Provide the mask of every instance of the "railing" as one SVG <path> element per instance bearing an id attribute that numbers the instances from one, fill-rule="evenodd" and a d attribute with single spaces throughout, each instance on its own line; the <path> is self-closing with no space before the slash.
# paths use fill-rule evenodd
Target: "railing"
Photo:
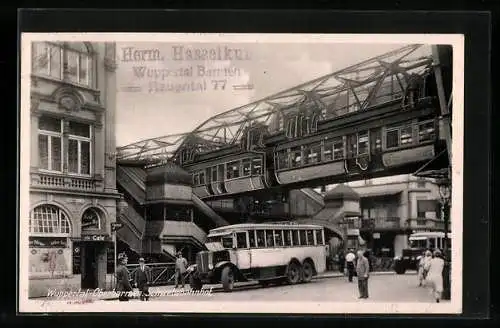
<path id="1" fill-rule="evenodd" d="M 175 283 L 175 263 L 149 263 L 145 264 L 151 269 L 151 281 L 150 286 L 157 286 L 170 285 Z M 133 279 L 134 272 L 139 268 L 139 264 L 128 264 L 127 267 L 131 279 Z"/>
<path id="2" fill-rule="evenodd" d="M 74 190 L 85 191 L 97 191 L 101 184 L 101 180 L 90 178 L 78 177 L 74 177 L 65 175 L 45 173 L 31 173 L 31 187 L 54 189 Z"/>
<path id="3" fill-rule="evenodd" d="M 443 221 L 438 219 L 422 218 L 412 218 L 407 220 L 405 225 L 407 229 L 408 228 L 417 230 L 420 229 L 426 229 L 443 230 L 444 228 L 444 223 Z"/>
<path id="4" fill-rule="evenodd" d="M 386 217 L 384 218 L 365 218 L 361 219 L 362 223 L 361 224 L 361 228 L 364 229 L 400 229 L 401 227 L 400 217 Z"/>

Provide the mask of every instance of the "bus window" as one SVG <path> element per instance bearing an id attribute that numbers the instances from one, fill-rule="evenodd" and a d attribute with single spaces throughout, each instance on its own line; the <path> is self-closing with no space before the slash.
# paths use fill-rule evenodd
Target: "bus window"
<path id="1" fill-rule="evenodd" d="M 290 246 L 292 245 L 291 238 L 291 231 L 289 230 L 284 230 L 284 245 L 286 246 Z"/>
<path id="2" fill-rule="evenodd" d="M 249 237 L 249 246 L 250 248 L 255 247 L 256 247 L 255 238 L 255 232 L 254 230 L 250 230 L 248 231 Z"/>
<path id="3" fill-rule="evenodd" d="M 274 235 L 273 230 L 266 230 L 266 247 L 274 247 Z"/>
<path id="4" fill-rule="evenodd" d="M 233 248 L 233 240 L 232 236 L 226 236 L 222 238 L 222 244 L 224 248 Z"/>
<path id="5" fill-rule="evenodd" d="M 436 247 L 436 238 L 429 238 L 429 244 L 428 248 L 432 250 L 434 250 Z"/>
<path id="6" fill-rule="evenodd" d="M 300 245 L 304 246 L 307 245 L 306 232 L 305 230 L 299 230 L 299 237 Z"/>
<path id="7" fill-rule="evenodd" d="M 315 230 L 316 240 L 316 245 L 324 245 L 323 237 L 322 232 L 321 230 Z"/>
<path id="8" fill-rule="evenodd" d="M 292 230 L 292 237 L 293 245 L 295 246 L 300 245 L 299 240 L 299 231 L 297 230 Z"/>
<path id="9" fill-rule="evenodd" d="M 437 247 L 438 249 L 442 249 L 442 238 L 437 238 Z"/>
<path id="10" fill-rule="evenodd" d="M 307 230 L 306 233 L 307 241 L 307 245 L 314 245 L 314 234 L 312 230 Z"/>
<path id="11" fill-rule="evenodd" d="M 274 230 L 275 241 L 275 245 L 278 247 L 283 246 L 283 231 L 281 230 Z"/>
<path id="12" fill-rule="evenodd" d="M 265 235 L 264 230 L 256 230 L 257 246 L 258 247 L 265 247 Z"/>
<path id="13" fill-rule="evenodd" d="M 246 232 L 238 232 L 236 235 L 237 244 L 237 248 L 248 248 L 247 243 Z"/>

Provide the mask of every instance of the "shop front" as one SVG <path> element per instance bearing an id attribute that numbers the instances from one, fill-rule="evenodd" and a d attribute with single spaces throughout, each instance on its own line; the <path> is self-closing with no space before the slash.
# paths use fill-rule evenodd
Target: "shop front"
<path id="1" fill-rule="evenodd" d="M 111 283 L 109 275 L 113 274 L 114 264 L 114 245 L 111 236 L 107 235 L 89 234 L 73 240 L 73 274 L 81 276 L 81 289 L 96 289 L 94 288 L 106 289 Z"/>

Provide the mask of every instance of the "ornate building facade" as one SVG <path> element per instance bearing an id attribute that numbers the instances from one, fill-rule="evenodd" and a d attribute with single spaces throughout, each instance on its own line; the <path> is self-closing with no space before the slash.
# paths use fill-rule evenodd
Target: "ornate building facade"
<path id="1" fill-rule="evenodd" d="M 116 221 L 117 212 L 120 196 L 116 189 L 115 134 L 116 85 L 115 76 L 115 43 L 64 42 L 32 42 L 31 97 L 30 209 L 29 226 L 29 297 L 46 296 L 48 289 L 103 289 L 111 287 L 114 268 L 113 234 L 110 224 Z"/>

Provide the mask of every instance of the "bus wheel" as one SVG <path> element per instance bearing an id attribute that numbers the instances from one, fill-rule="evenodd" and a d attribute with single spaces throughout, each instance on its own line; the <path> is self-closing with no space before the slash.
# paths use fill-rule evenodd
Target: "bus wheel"
<path id="1" fill-rule="evenodd" d="M 201 279 L 197 278 L 196 278 L 191 275 L 190 278 L 190 285 L 191 289 L 196 291 L 201 290 L 203 285 Z"/>
<path id="2" fill-rule="evenodd" d="M 302 270 L 302 281 L 307 283 L 311 281 L 313 276 L 313 268 L 312 264 L 308 261 L 306 261 L 303 263 Z"/>
<path id="3" fill-rule="evenodd" d="M 223 287 L 224 291 L 228 292 L 232 291 L 234 284 L 234 274 L 231 268 L 232 267 L 227 266 L 223 268 L 221 275 L 221 280 Z"/>
<path id="4" fill-rule="evenodd" d="M 293 262 L 292 262 L 288 265 L 287 272 L 287 282 L 290 284 L 295 284 L 299 282 L 300 280 L 301 273 L 301 269 L 299 265 L 297 263 Z"/>

